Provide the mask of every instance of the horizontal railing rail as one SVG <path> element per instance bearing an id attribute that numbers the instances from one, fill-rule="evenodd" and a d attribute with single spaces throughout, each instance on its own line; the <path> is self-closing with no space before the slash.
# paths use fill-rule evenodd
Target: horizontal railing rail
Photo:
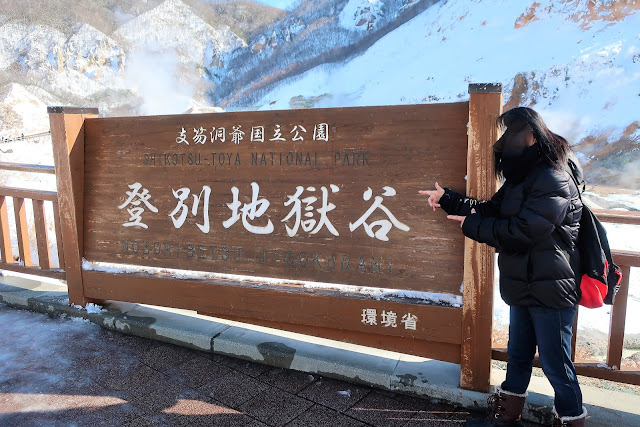
<path id="1" fill-rule="evenodd" d="M 61 279 L 65 279 L 63 244 L 60 228 L 57 192 L 8 187 L 0 187 L 0 269 Z M 631 268 L 640 267 L 640 252 L 621 250 L 612 251 L 614 261 L 623 270 L 623 279 L 611 311 L 610 326 L 606 361 L 576 360 L 577 316 L 573 334 L 572 355 L 578 374 L 618 382 L 640 385 L 640 370 L 622 366 L 622 358 L 624 343 L 624 335 L 629 289 L 629 279 Z M 602 222 L 619 224 L 640 225 L 640 212 L 613 210 L 593 210 Z M 48 253 L 49 240 L 44 209 L 44 202 L 52 202 L 59 266 L 52 269 Z M 0 162 L 0 170 L 35 173 L 56 174 L 53 166 L 34 165 Z M 33 208 L 33 221 L 35 228 L 38 258 L 38 266 L 31 261 L 31 251 L 25 206 L 26 200 L 31 200 Z M 16 228 L 16 238 L 18 245 L 18 256 L 13 255 L 9 223 L 8 197 L 13 200 L 13 212 Z M 492 359 L 508 361 L 506 348 L 492 348 Z M 534 365 L 540 366 L 537 357 Z"/>
<path id="2" fill-rule="evenodd" d="M 40 165 L 24 164 L 16 163 L 0 162 L 0 170 L 18 171 L 23 172 L 38 173 L 55 174 L 55 167 L 51 165 Z"/>
<path id="3" fill-rule="evenodd" d="M 607 210 L 602 210 L 598 209 L 593 211 L 601 222 L 623 224 L 640 225 L 640 211 Z"/>
<path id="4" fill-rule="evenodd" d="M 57 193 L 52 191 L 40 190 L 36 190 L 20 188 L 8 187 L 0 187 L 0 195 L 7 197 L 30 199 L 55 202 L 57 199 Z"/>
<path id="5" fill-rule="evenodd" d="M 51 131 L 40 132 L 40 133 L 24 135 L 24 134 L 7 137 L 4 136 L 0 137 L 0 142 L 5 143 L 21 141 L 33 139 L 37 139 L 45 137 L 50 137 Z"/>

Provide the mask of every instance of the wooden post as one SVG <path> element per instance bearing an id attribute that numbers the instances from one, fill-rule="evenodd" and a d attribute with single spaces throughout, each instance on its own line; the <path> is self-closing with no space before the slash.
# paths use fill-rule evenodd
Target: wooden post
<path id="1" fill-rule="evenodd" d="M 14 262 L 12 251 L 12 247 L 11 243 L 9 226 L 8 215 L 7 202 L 5 196 L 0 196 L 0 262 L 6 263 L 13 264 Z"/>
<path id="2" fill-rule="evenodd" d="M 59 205 L 57 201 L 52 202 L 55 227 L 56 238 L 56 242 L 58 257 L 58 265 L 60 269 L 65 270 L 64 252 L 60 221 Z"/>
<path id="3" fill-rule="evenodd" d="M 34 217 L 39 265 L 43 269 L 50 269 L 49 251 L 49 240 L 46 225 L 44 206 L 44 201 L 32 199 Z"/>
<path id="4" fill-rule="evenodd" d="M 629 278 L 631 267 L 627 265 L 621 267 L 623 276 L 620 288 L 615 298 L 610 317 L 609 341 L 608 346 L 607 358 L 606 362 L 609 367 L 617 366 L 621 370 L 621 363 L 624 344 L 624 334 L 627 309 L 629 282 Z"/>
<path id="5" fill-rule="evenodd" d="M 60 225 L 63 242 L 63 246 L 67 283 L 70 303 L 84 306 L 90 301 L 85 297 L 82 279 L 83 233 L 83 191 L 84 169 L 84 119 L 97 117 L 98 109 L 92 108 L 48 107 L 56 172 Z"/>
<path id="6" fill-rule="evenodd" d="M 493 308 L 494 248 L 465 238 L 463 308 L 460 387 L 467 389 L 484 392 L 489 392 L 491 365 L 491 341 Z M 477 199 L 488 200 L 497 190 L 497 182 L 494 171 L 492 146 L 499 136 L 497 119 L 502 112 L 503 99 L 501 84 L 472 84 L 470 87 L 467 169 L 467 195 Z"/>
<path id="7" fill-rule="evenodd" d="M 576 362 L 576 352 L 577 338 L 578 324 L 579 310 L 579 306 L 577 306 L 573 324 L 572 326 L 571 357 L 572 362 Z"/>
<path id="8" fill-rule="evenodd" d="M 26 213 L 25 198 L 13 197 L 13 203 L 14 209 L 17 239 L 20 260 L 25 267 L 33 266 L 31 255 L 31 247 L 29 239 L 29 233 Z"/>

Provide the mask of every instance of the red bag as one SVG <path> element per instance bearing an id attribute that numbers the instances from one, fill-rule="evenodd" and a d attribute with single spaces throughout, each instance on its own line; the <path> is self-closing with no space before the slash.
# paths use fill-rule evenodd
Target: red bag
<path id="1" fill-rule="evenodd" d="M 580 270 L 581 278 L 580 289 L 582 296 L 579 304 L 589 308 L 597 308 L 605 304 L 612 305 L 616 294 L 619 290 L 622 277 L 621 269 L 613 263 L 611 252 L 605 229 L 592 211 L 583 203 L 578 240 L 577 245 L 580 252 L 581 264 Z M 582 177 L 582 173 L 576 161 L 570 158 L 568 164 L 570 171 L 569 173 L 577 187 L 580 196 L 580 181 Z"/>
<path id="2" fill-rule="evenodd" d="M 613 305 L 616 292 L 619 290 L 622 277 L 621 269 L 613 263 L 610 249 L 605 229 L 595 215 L 587 206 L 583 204 L 578 241 L 578 247 L 580 251 L 582 276 L 580 286 L 582 297 L 579 304 L 589 308 L 597 308 L 605 304 Z"/>

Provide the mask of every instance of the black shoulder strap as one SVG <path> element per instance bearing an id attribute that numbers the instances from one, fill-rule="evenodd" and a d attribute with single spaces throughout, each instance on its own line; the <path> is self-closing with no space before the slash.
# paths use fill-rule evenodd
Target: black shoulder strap
<path id="1" fill-rule="evenodd" d="M 575 163 L 573 159 L 569 158 L 567 162 L 569 170 L 568 172 L 575 184 L 581 199 L 581 195 L 586 189 L 586 184 L 584 179 L 581 180 L 582 185 L 582 189 L 580 189 L 581 185 L 578 181 L 578 176 L 582 177 L 582 173 L 579 169 L 579 166 Z"/>

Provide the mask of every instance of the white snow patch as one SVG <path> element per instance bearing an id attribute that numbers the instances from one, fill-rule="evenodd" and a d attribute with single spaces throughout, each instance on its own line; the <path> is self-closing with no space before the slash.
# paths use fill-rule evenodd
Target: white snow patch
<path id="1" fill-rule="evenodd" d="M 267 285 L 297 284 L 309 289 L 335 290 L 347 294 L 356 294 L 365 295 L 378 300 L 385 300 L 393 298 L 406 298 L 418 300 L 427 303 L 433 303 L 461 307 L 462 303 L 462 296 L 449 294 L 378 288 L 340 284 L 304 281 L 263 277 L 227 274 L 174 269 L 101 262 L 93 262 L 83 259 L 82 268 L 86 271 L 98 271 L 119 274 L 145 273 L 151 275 L 168 276 L 179 279 L 224 279 L 249 283 L 256 286 Z"/>
<path id="2" fill-rule="evenodd" d="M 99 313 L 107 311 L 104 309 L 99 305 L 93 303 L 89 303 L 85 306 L 85 310 L 89 313 Z"/>
<path id="3" fill-rule="evenodd" d="M 367 21 L 372 17 L 380 17 L 382 13 L 383 2 L 379 0 L 349 0 L 342 11 L 339 16 L 339 22 L 342 27 L 351 30 L 367 31 L 368 27 L 366 24 L 357 25 L 363 20 Z"/>

